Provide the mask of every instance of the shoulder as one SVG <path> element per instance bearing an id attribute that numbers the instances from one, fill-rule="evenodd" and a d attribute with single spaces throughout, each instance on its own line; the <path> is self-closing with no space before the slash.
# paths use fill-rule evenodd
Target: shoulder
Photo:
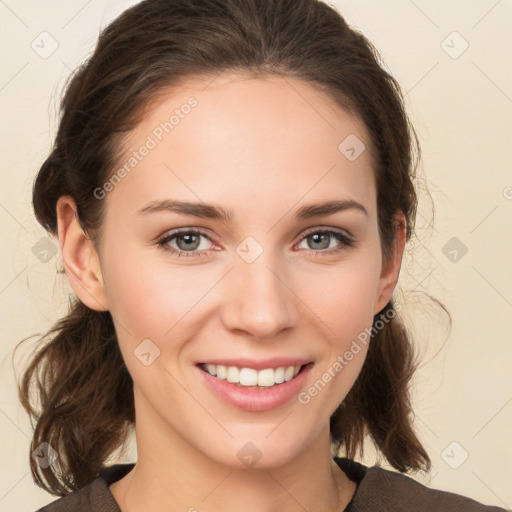
<path id="1" fill-rule="evenodd" d="M 110 484 L 120 479 L 133 468 L 133 464 L 117 464 L 106 468 L 102 471 L 98 477 L 87 485 L 67 495 L 57 499 L 42 508 L 38 509 L 36 512 L 96 512 L 121 512 L 109 488 Z"/>
<path id="2" fill-rule="evenodd" d="M 496 512 L 506 510 L 501 508 L 482 504 L 465 496 L 428 487 L 405 475 L 378 467 L 373 467 L 368 470 L 367 478 L 370 485 L 375 489 L 369 492 L 369 498 L 377 499 L 381 506 L 388 504 L 383 508 L 404 511 L 426 512 L 431 510 L 457 512 Z"/>
<path id="3" fill-rule="evenodd" d="M 428 487 L 418 482 L 409 476 L 376 466 L 368 468 L 352 461 L 358 467 L 360 476 L 358 487 L 350 505 L 345 511 L 350 512 L 361 512 L 381 510 L 392 510 L 398 512 L 430 512 L 434 510 L 438 512 L 502 512 L 506 510 L 499 507 L 485 505 L 465 496 Z M 347 463 L 339 465 L 343 470 Z"/>
<path id="4" fill-rule="evenodd" d="M 102 480 L 98 477 L 94 481 L 82 488 L 55 500 L 42 508 L 39 509 L 35 512 L 67 512 L 72 510 L 76 512 L 94 511 L 94 503 L 104 492 L 103 488 L 104 484 Z"/>

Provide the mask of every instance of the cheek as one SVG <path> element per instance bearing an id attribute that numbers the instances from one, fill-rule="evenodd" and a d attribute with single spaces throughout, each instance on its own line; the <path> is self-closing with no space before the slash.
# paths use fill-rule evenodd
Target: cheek
<path id="1" fill-rule="evenodd" d="M 301 277 L 300 294 L 307 305 L 324 323 L 338 343 L 345 341 L 372 324 L 374 308 L 379 282 L 379 268 L 376 257 L 358 257 L 334 267 L 319 268 L 315 273 L 314 279 Z"/>
<path id="2" fill-rule="evenodd" d="M 341 272 L 338 279 L 327 281 L 324 294 L 318 293 L 315 298 L 317 304 L 315 311 L 322 320 L 322 332 L 326 334 L 316 348 L 317 364 L 312 377 L 310 386 L 299 395 L 298 401 L 309 412 L 327 421 L 345 398 L 357 379 L 366 358 L 370 338 L 369 334 L 373 321 L 373 301 L 375 294 L 375 280 L 368 278 L 369 272 L 350 272 L 345 275 Z"/>
<path id="3" fill-rule="evenodd" d="M 306 401 L 313 396 L 317 396 L 324 387 L 332 392 L 323 393 L 320 402 L 328 402 L 327 409 L 333 412 L 346 395 L 357 378 L 364 363 L 367 353 L 374 313 L 374 308 L 380 276 L 379 251 L 358 254 L 357 258 L 349 260 L 333 269 L 328 268 L 316 273 L 313 286 L 309 286 L 309 294 L 305 301 L 322 321 L 321 325 L 325 343 L 318 347 L 319 364 L 315 376 L 316 385 L 305 398 Z"/>
<path id="4" fill-rule="evenodd" d="M 120 252 L 112 251 L 105 265 L 105 285 L 108 295 L 109 307 L 112 314 L 119 322 L 126 327 L 132 337 L 150 337 L 161 338 L 194 307 L 211 285 L 208 276 L 200 277 L 200 273 L 190 268 L 166 265 L 164 259 L 158 259 L 140 250 Z"/>

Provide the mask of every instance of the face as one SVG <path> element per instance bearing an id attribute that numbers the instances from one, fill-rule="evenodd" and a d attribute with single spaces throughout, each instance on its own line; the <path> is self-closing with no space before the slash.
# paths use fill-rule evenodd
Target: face
<path id="1" fill-rule="evenodd" d="M 166 443 L 186 448 L 193 457 L 203 457 L 238 468 L 251 457 L 260 457 L 259 467 L 273 467 L 298 457 L 328 432 L 329 418 L 357 379 L 368 348 L 359 341 L 357 352 L 353 342 L 372 324 L 373 316 L 387 304 L 397 279 L 399 263 L 383 265 L 377 222 L 376 193 L 370 140 L 363 124 L 313 87 L 297 79 L 273 77 L 259 79 L 224 74 L 205 87 L 209 81 L 199 79 L 160 97 L 128 139 L 118 161 L 119 179 L 105 186 L 106 213 L 98 252 L 98 282 L 113 317 L 123 357 L 134 382 L 138 437 L 146 437 L 156 450 Z M 73 287 L 93 309 L 100 309 L 83 290 L 87 285 Z M 357 157 L 341 143 L 348 137 L 357 154 L 365 143 L 365 150 Z M 338 209 L 306 208 L 337 201 Z"/>

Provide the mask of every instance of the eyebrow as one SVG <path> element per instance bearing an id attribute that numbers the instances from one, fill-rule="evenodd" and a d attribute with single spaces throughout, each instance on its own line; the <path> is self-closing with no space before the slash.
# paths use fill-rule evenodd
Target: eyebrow
<path id="1" fill-rule="evenodd" d="M 225 209 L 217 205 L 200 202 L 192 202 L 167 199 L 165 200 L 157 200 L 147 203 L 144 207 L 137 211 L 137 215 L 145 215 L 151 213 L 166 211 L 203 218 L 219 220 L 227 222 L 231 222 L 234 217 L 233 211 Z M 293 220 L 304 220 L 315 217 L 335 214 L 335 213 L 354 209 L 362 212 L 368 217 L 367 209 L 361 204 L 353 200 L 337 200 L 305 205 L 298 209 L 292 217 Z"/>

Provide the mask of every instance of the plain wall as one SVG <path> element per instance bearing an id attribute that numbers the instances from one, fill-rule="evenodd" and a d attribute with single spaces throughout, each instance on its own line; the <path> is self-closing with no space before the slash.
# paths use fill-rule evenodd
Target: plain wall
<path id="1" fill-rule="evenodd" d="M 512 267 L 512 54 L 512 2 L 505 0 L 407 1 L 348 0 L 331 2 L 376 45 L 386 64 L 406 92 L 407 107 L 422 144 L 423 162 L 420 171 L 420 189 L 430 188 L 436 214 L 432 225 L 432 201 L 421 192 L 416 239 L 411 242 L 404 263 L 397 294 L 405 304 L 408 326 L 415 335 L 417 349 L 423 361 L 414 379 L 413 398 L 417 431 L 434 464 L 431 473 L 411 476 L 429 486 L 462 494 L 487 504 L 511 508 L 512 412 Z M 31 426 L 18 401 L 12 358 L 13 347 L 21 339 L 44 331 L 66 311 L 66 294 L 70 291 L 63 274 L 55 274 L 61 263 L 57 247 L 35 220 L 31 207 L 31 189 L 34 176 L 49 151 L 57 125 L 58 100 L 67 76 L 91 51 L 101 28 L 133 2 L 109 0 L 6 0 L 0 3 L 1 66 L 0 70 L 1 144 L 0 226 L 3 246 L 0 255 L 1 390 L 0 407 L 1 450 L 0 475 L 0 510 L 28 512 L 56 499 L 35 486 L 29 470 Z M 426 292 L 443 301 L 453 317 L 453 327 L 449 336 L 445 317 L 427 299 Z M 18 378 L 26 360 L 20 356 L 14 361 Z M 371 465 L 376 461 L 370 447 L 362 462 Z M 54 41 L 59 47 L 48 57 Z"/>

